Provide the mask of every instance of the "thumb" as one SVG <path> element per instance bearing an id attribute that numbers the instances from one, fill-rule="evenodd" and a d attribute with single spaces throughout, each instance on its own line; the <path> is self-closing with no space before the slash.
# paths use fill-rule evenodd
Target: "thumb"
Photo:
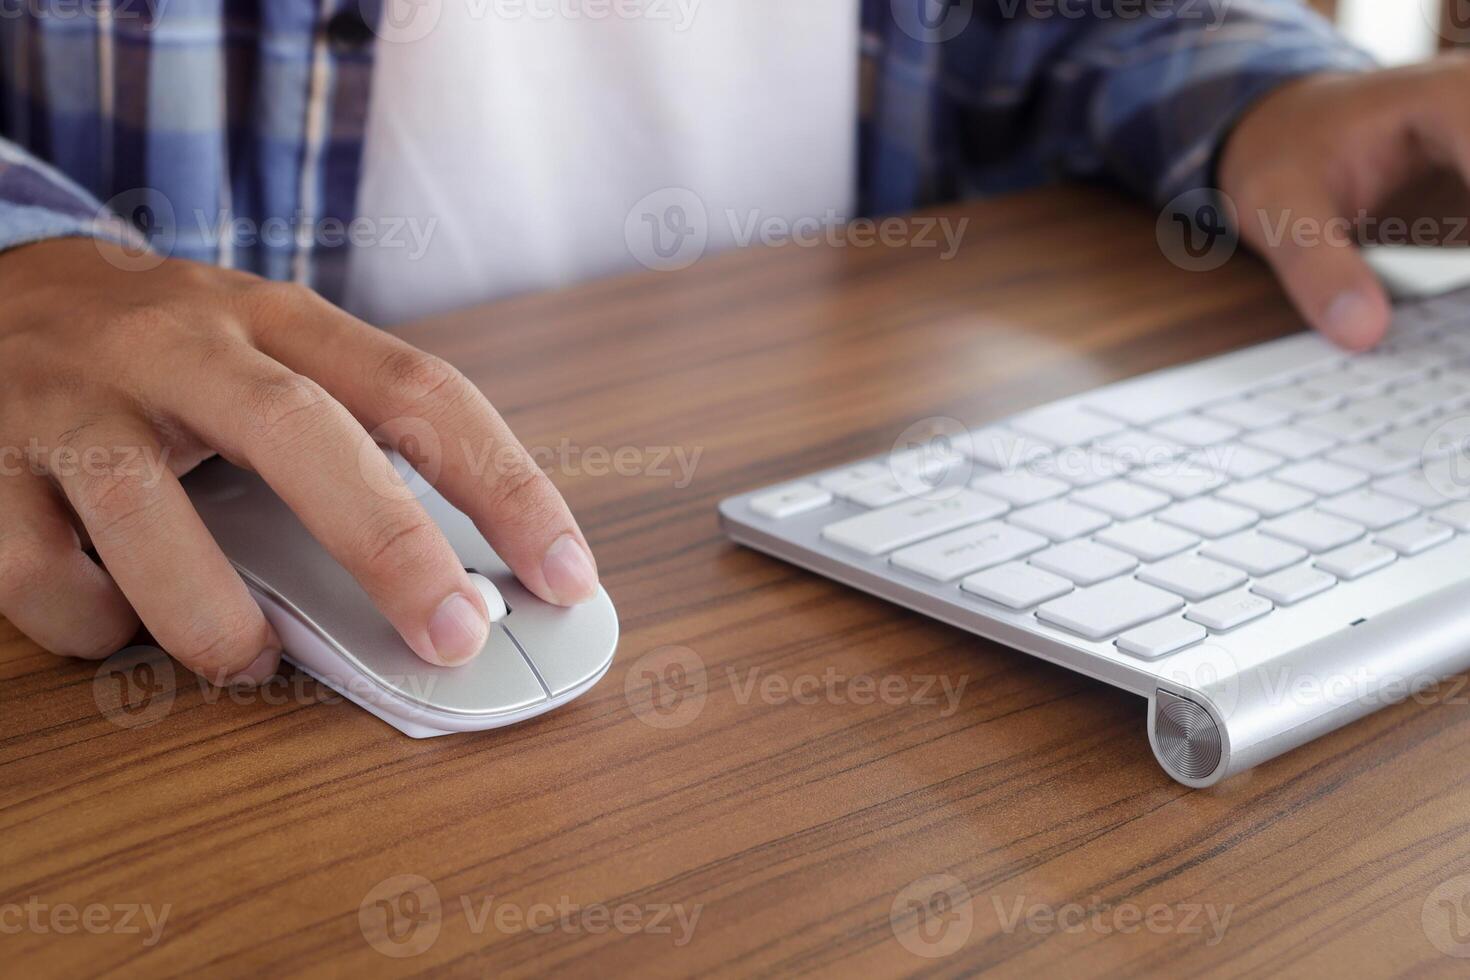
<path id="1" fill-rule="evenodd" d="M 1289 208 L 1260 209 L 1261 222 L 1242 221 L 1242 235 L 1272 267 L 1295 306 L 1312 327 L 1343 347 L 1358 350 L 1370 348 L 1381 340 L 1389 327 L 1392 311 L 1387 294 L 1357 246 L 1350 221 L 1326 198 L 1300 195 Z"/>

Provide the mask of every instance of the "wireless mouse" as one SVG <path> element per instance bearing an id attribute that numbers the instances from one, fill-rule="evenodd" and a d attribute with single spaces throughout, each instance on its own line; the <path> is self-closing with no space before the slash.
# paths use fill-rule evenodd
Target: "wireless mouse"
<path id="1" fill-rule="evenodd" d="M 378 610 L 356 580 L 320 545 L 261 477 L 216 458 L 201 465 L 182 480 L 190 499 L 283 642 L 284 659 L 404 733 L 417 738 L 500 727 L 535 717 L 569 702 L 592 687 L 611 666 L 620 628 L 611 600 L 600 587 L 594 599 L 569 609 L 546 603 L 524 588 L 466 516 L 453 507 L 395 453 L 387 454 L 408 480 L 429 516 L 439 524 L 485 600 L 493 620 L 486 646 L 474 660 L 456 667 L 433 666 L 417 657 Z"/>

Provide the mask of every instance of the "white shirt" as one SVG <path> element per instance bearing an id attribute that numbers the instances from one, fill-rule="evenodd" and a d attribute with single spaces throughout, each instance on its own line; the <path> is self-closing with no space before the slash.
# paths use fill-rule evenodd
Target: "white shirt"
<path id="1" fill-rule="evenodd" d="M 539 290 L 642 267 L 676 268 L 717 249 L 765 238 L 788 222 L 849 218 L 854 195 L 858 4 L 852 0 L 428 0 L 387 21 L 377 48 L 358 209 L 374 242 L 353 247 L 344 306 L 373 323 L 389 324 L 528 290 Z M 412 0 L 389 0 L 389 13 Z"/>

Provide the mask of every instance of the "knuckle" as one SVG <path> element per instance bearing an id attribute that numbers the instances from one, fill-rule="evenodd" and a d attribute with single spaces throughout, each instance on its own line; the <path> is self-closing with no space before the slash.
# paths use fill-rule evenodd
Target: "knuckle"
<path id="1" fill-rule="evenodd" d="M 360 553 L 363 557 L 365 572 L 376 581 L 385 581 L 401 576 L 406 572 L 428 567 L 438 553 L 440 542 L 439 531 L 422 511 L 418 513 L 398 516 L 375 522 L 365 536 Z"/>
<path id="2" fill-rule="evenodd" d="M 74 502 L 94 540 L 136 532 L 147 527 L 153 518 L 159 498 L 135 475 L 112 463 L 86 467 L 74 490 Z"/>
<path id="3" fill-rule="evenodd" d="M 243 399 L 243 411 L 250 434 L 260 441 L 279 444 L 283 440 L 300 434 L 330 406 L 330 396 L 320 385 L 305 376 L 288 372 L 256 379 L 248 384 Z"/>
<path id="4" fill-rule="evenodd" d="M 220 614 L 208 621 L 195 622 L 168 651 L 191 669 L 211 680 L 224 680 L 248 666 L 268 643 L 264 618 L 254 608 Z"/>
<path id="5" fill-rule="evenodd" d="M 486 490 L 490 509 L 504 522 L 521 526 L 530 526 L 549 521 L 556 513 L 559 495 L 547 474 L 537 467 L 528 454 L 516 454 L 515 460 L 496 474 L 496 479 Z"/>
<path id="6" fill-rule="evenodd" d="M 439 357 L 415 349 L 393 350 L 384 357 L 377 372 L 379 387 L 394 394 L 404 402 L 411 403 L 429 399 L 462 399 L 470 385 L 460 371 Z"/>
<path id="7" fill-rule="evenodd" d="M 243 291 L 250 302 L 257 303 L 267 307 L 295 309 L 310 304 L 316 299 L 316 294 L 308 287 L 292 282 L 253 278 L 242 284 Z"/>

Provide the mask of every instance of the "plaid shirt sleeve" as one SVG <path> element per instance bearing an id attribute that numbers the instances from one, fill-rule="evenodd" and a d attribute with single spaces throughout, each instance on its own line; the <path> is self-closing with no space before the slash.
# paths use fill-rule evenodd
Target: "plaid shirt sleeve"
<path id="1" fill-rule="evenodd" d="M 864 97 L 862 185 L 865 200 L 875 212 L 900 211 L 921 203 L 1022 189 L 1058 176 L 1105 179 L 1159 202 L 1212 182 L 1216 154 L 1238 118 L 1260 97 L 1291 79 L 1326 71 L 1360 71 L 1373 67 L 1372 61 L 1299 0 L 865 0 L 864 52 L 872 82 Z"/>
<path id="2" fill-rule="evenodd" d="M 1187 190 L 1212 185 L 1217 154 L 1236 122 L 1258 99 L 1289 80 L 1320 72 L 1372 69 L 1372 59 L 1346 42 L 1325 20 L 1297 0 L 1176 0 L 1151 5 L 1172 15 L 1083 23 L 1057 39 L 1058 48 L 1030 64 L 1038 81 L 1036 137 L 1068 173 L 1085 176 L 1107 176 L 1160 204 Z M 1013 32 L 1016 51 L 1033 52 L 1045 44 L 1033 25 L 1017 23 Z"/>
<path id="3" fill-rule="evenodd" d="M 64 174 L 28 153 L 12 142 L 0 138 L 0 251 L 48 238 L 83 236 L 119 240 L 119 223 L 107 217 L 99 201 Z"/>

